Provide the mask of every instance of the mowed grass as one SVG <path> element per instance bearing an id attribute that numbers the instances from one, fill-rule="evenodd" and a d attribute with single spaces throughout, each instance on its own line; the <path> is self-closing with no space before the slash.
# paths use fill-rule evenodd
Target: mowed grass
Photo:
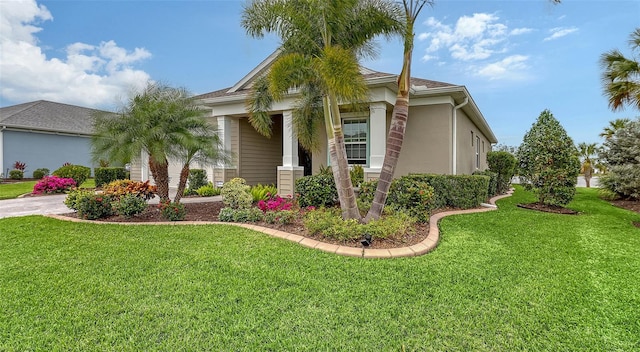
<path id="1" fill-rule="evenodd" d="M 411 351 L 420 350 L 606 350 L 631 351 L 640 349 L 640 229 L 633 227 L 631 221 L 640 221 L 638 214 L 613 207 L 597 198 L 597 190 L 581 189 L 570 207 L 583 213 L 576 216 L 548 214 L 517 208 L 515 204 L 534 200 L 520 188 L 513 197 L 499 201 L 499 211 L 445 218 L 441 221 L 442 239 L 436 250 L 422 257 L 376 260 L 342 257 L 306 248 L 256 232 L 231 226 L 127 226 L 72 223 L 40 217 L 7 218 L 0 221 L 0 350 L 14 351 L 33 350 L 222 350 L 226 351 L 287 350 Z"/>
<path id="2" fill-rule="evenodd" d="M 35 185 L 38 181 L 26 181 L 22 182 L 18 182 L 4 183 L 0 184 L 0 200 L 17 198 L 18 196 L 32 192 Z M 95 179 L 88 179 L 82 183 L 81 188 L 95 188 Z"/>

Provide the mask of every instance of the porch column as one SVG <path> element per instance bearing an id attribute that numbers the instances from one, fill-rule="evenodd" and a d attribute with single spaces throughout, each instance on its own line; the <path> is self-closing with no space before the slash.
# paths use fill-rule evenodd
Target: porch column
<path id="1" fill-rule="evenodd" d="M 283 153 L 282 158 L 282 166 L 278 166 L 277 171 L 277 182 L 278 194 L 281 196 L 293 196 L 295 193 L 295 181 L 304 176 L 304 167 L 299 166 L 298 151 L 298 142 L 297 135 L 293 127 L 293 118 L 291 109 L 283 112 L 282 129 L 283 127 L 282 139 L 283 143 L 282 148 Z"/>
<path id="2" fill-rule="evenodd" d="M 227 116 L 216 116 L 215 118 L 217 123 L 218 131 L 218 135 L 222 143 L 223 149 L 237 155 L 238 151 L 234 150 L 233 135 L 238 129 L 238 123 L 237 119 Z M 220 187 L 227 181 L 238 176 L 237 168 L 235 164 L 234 165 L 235 160 L 233 160 L 228 163 L 220 162 L 217 163 L 213 171 L 213 184 L 218 187 Z"/>
<path id="3" fill-rule="evenodd" d="M 365 174 L 364 181 L 374 180 L 379 178 L 383 164 L 386 151 L 386 140 L 387 136 L 386 117 L 387 108 L 385 102 L 376 102 L 370 104 L 370 109 L 369 128 L 370 132 L 369 145 L 370 150 L 369 161 L 369 167 L 364 169 Z"/>

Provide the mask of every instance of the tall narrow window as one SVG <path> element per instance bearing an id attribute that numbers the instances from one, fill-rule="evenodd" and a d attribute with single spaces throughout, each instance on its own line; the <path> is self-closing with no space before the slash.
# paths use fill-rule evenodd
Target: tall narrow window
<path id="1" fill-rule="evenodd" d="M 480 167 L 480 140 L 479 136 L 476 136 L 476 169 L 479 169 Z"/>
<path id="2" fill-rule="evenodd" d="M 367 152 L 368 130 L 367 119 L 345 119 L 343 122 L 343 128 L 345 140 L 347 158 L 350 165 L 367 165 Z"/>

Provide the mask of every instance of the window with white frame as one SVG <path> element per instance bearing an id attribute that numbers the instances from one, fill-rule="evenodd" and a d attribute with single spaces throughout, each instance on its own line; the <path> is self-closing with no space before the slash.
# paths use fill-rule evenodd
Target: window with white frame
<path id="1" fill-rule="evenodd" d="M 480 140 L 479 136 L 476 136 L 476 168 L 479 169 L 480 167 Z"/>
<path id="2" fill-rule="evenodd" d="M 343 119 L 343 129 L 345 141 L 347 158 L 350 165 L 367 165 L 368 132 L 368 119 Z"/>

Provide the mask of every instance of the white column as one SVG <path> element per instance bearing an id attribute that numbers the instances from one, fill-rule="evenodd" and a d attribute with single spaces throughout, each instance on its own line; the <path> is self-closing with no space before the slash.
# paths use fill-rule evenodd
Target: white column
<path id="1" fill-rule="evenodd" d="M 232 147 L 232 122 L 230 116 L 217 116 L 218 135 L 222 143 L 224 150 L 231 151 Z M 216 166 L 223 168 L 227 167 L 231 167 L 231 165 L 225 165 L 224 163 L 220 163 Z"/>
<path id="2" fill-rule="evenodd" d="M 148 162 L 149 157 L 147 153 L 143 150 L 140 155 L 141 163 L 140 168 L 141 166 L 141 181 L 151 180 L 150 179 L 150 175 L 148 167 L 149 163 Z"/>
<path id="3" fill-rule="evenodd" d="M 370 117 L 369 121 L 370 137 L 369 145 L 370 149 L 369 162 L 369 170 L 372 172 L 380 172 L 383 164 L 386 151 L 386 140 L 387 136 L 386 119 L 386 114 L 387 110 L 385 102 L 370 103 Z"/>
<path id="4" fill-rule="evenodd" d="M 298 140 L 293 125 L 293 116 L 291 110 L 283 111 L 283 129 L 282 133 L 283 145 L 282 166 L 287 167 L 295 167 L 299 166 L 298 151 Z"/>

